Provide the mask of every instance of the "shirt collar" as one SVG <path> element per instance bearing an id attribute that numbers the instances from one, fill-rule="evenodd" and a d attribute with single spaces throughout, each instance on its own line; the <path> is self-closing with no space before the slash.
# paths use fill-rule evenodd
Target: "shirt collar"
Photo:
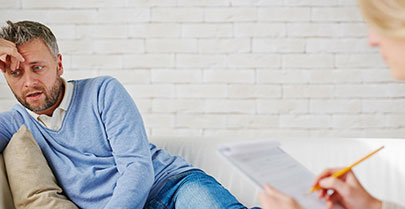
<path id="1" fill-rule="evenodd" d="M 67 111 L 68 108 L 72 97 L 73 91 L 73 86 L 74 88 L 73 82 L 66 82 L 66 81 L 63 77 L 62 79 L 63 83 L 65 87 L 65 90 L 63 98 L 60 104 L 55 110 L 54 113 L 56 110 L 57 109 L 61 109 L 65 111 Z M 36 119 L 38 119 L 38 118 L 40 115 L 32 111 L 27 108 L 25 108 L 30 115 Z"/>

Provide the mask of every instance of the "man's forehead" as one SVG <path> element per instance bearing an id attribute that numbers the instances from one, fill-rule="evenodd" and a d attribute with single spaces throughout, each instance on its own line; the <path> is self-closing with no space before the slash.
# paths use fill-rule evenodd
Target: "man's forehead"
<path id="1" fill-rule="evenodd" d="M 25 64 L 26 63 L 31 64 L 34 62 L 44 62 L 48 59 L 53 57 L 49 49 L 45 43 L 42 40 L 38 39 L 34 39 L 30 41 L 21 45 L 17 46 L 18 51 L 26 60 Z"/>
<path id="2" fill-rule="evenodd" d="M 36 50 L 41 50 L 48 49 L 47 44 L 46 46 L 45 42 L 38 38 L 35 38 L 25 43 L 17 45 L 18 52 L 19 51 Z"/>

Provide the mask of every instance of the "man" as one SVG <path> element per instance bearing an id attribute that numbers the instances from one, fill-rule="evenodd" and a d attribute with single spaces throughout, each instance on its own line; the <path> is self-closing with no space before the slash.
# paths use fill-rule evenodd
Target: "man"
<path id="1" fill-rule="evenodd" d="M 8 112 L 0 113 L 0 151 L 4 149 L 14 133 L 24 124 L 32 133 L 43 152 L 54 174 L 67 196 L 81 208 L 138 208 L 245 208 L 230 193 L 211 177 L 193 167 L 183 159 L 169 155 L 166 151 L 158 149 L 148 142 L 141 117 L 132 99 L 119 82 L 111 77 L 104 77 L 66 82 L 61 76 L 64 71 L 56 40 L 50 29 L 40 23 L 28 21 L 13 23 L 9 21 L 0 33 L 0 67 L 10 88 L 19 102 Z"/>

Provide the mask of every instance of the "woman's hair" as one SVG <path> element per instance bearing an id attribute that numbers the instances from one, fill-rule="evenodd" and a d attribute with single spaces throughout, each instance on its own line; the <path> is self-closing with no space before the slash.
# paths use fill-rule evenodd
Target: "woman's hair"
<path id="1" fill-rule="evenodd" d="M 363 14 L 366 20 L 371 26 L 374 29 L 380 34 L 392 37 L 401 38 L 405 38 L 405 0 L 358 0 L 359 7 Z"/>
<path id="2" fill-rule="evenodd" d="M 7 25 L 1 28 L 0 33 L 0 38 L 2 38 L 12 42 L 16 44 L 17 46 L 22 45 L 34 39 L 39 39 L 43 41 L 48 47 L 52 54 L 56 59 L 59 52 L 58 45 L 56 39 L 54 35 L 49 28 L 42 24 L 37 22 L 29 21 L 22 21 L 14 23 L 10 21 L 7 21 Z"/>

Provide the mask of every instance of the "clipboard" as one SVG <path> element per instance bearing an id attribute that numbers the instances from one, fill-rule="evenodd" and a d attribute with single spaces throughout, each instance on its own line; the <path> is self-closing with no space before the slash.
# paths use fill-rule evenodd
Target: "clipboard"
<path id="1" fill-rule="evenodd" d="M 261 188 L 266 183 L 272 186 L 280 191 L 293 197 L 305 208 L 310 209 L 324 209 L 326 204 L 324 200 L 318 199 L 315 193 L 309 194 L 307 193 L 311 187 L 315 177 L 313 173 L 292 157 L 280 147 L 280 143 L 276 141 L 258 141 L 254 142 L 247 142 L 231 144 L 223 144 L 218 148 L 218 152 L 229 162 L 248 177 L 253 182 Z M 341 208 L 340 206 L 336 206 L 335 209 Z"/>

